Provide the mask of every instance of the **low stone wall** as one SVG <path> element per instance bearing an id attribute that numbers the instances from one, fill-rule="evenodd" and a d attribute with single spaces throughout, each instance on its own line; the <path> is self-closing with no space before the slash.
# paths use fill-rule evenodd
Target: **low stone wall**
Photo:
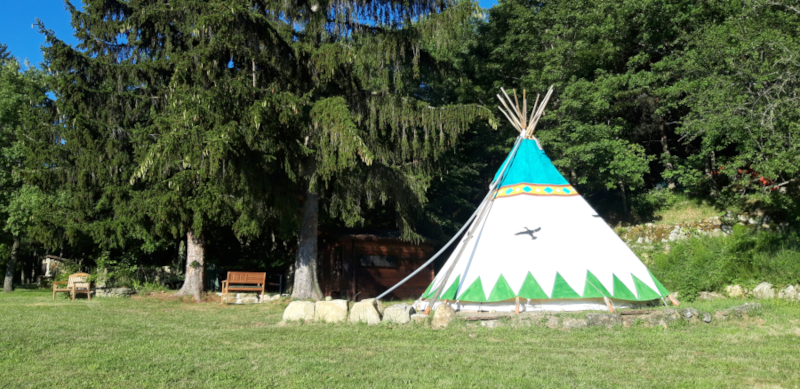
<path id="1" fill-rule="evenodd" d="M 136 293 L 135 289 L 129 288 L 124 288 L 96 287 L 94 297 L 118 297 L 116 298 L 125 297 L 129 297 Z"/>
<path id="2" fill-rule="evenodd" d="M 630 244 L 634 243 L 639 244 L 666 243 L 684 239 L 694 236 L 718 236 L 731 233 L 735 224 L 760 228 L 769 230 L 776 229 L 780 230 L 788 227 L 788 223 L 773 224 L 768 216 L 763 215 L 752 215 L 745 213 L 739 215 L 727 214 L 721 217 L 716 217 L 671 225 L 650 223 L 629 227 L 620 227 L 616 229 L 617 234 L 625 241 Z"/>
<path id="3" fill-rule="evenodd" d="M 227 303 L 236 304 L 254 304 L 278 300 L 282 296 L 278 294 L 269 295 L 271 294 L 264 294 L 263 299 L 261 297 L 259 293 L 229 293 Z M 222 293 L 220 292 L 215 293 L 218 297 L 222 297 Z"/>
<path id="4" fill-rule="evenodd" d="M 752 289 L 745 288 L 740 285 L 730 285 L 725 288 L 724 294 L 715 292 L 708 291 L 700 292 L 698 296 L 698 300 L 712 300 L 732 298 L 776 299 L 775 298 L 793 301 L 800 301 L 800 284 L 796 285 L 790 285 L 776 289 L 773 284 L 766 282 L 762 282 Z"/>
<path id="5" fill-rule="evenodd" d="M 508 325 L 515 327 L 525 327 L 538 326 L 556 329 L 577 329 L 591 327 L 629 327 L 633 326 L 656 327 L 665 327 L 679 323 L 700 324 L 707 324 L 715 320 L 723 320 L 747 318 L 749 314 L 762 309 L 759 303 L 749 303 L 713 313 L 701 311 L 694 308 L 670 309 L 627 310 L 616 313 L 602 313 L 592 312 L 583 314 L 550 312 L 529 312 L 520 314 L 481 312 L 456 312 L 447 304 L 439 305 L 432 315 L 416 314 L 412 306 L 404 303 L 387 307 L 382 315 L 380 309 L 381 303 L 373 299 L 369 299 L 353 304 L 345 300 L 320 301 L 315 303 L 307 301 L 292 301 L 284 312 L 283 321 L 278 324 L 285 327 L 289 322 L 306 323 L 363 323 L 374 325 L 384 322 L 396 324 L 405 324 L 414 323 L 436 329 L 445 328 L 457 320 L 467 321 L 467 326 L 478 325 L 491 328 Z"/>

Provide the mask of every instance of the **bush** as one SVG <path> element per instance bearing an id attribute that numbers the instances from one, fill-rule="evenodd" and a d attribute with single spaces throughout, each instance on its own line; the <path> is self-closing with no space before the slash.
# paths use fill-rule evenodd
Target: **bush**
<path id="1" fill-rule="evenodd" d="M 800 236 L 796 233 L 780 233 L 761 231 L 755 232 L 743 226 L 735 226 L 733 235 L 713 238 L 699 237 L 672 243 L 670 253 L 658 253 L 653 256 L 652 273 L 671 291 L 680 291 L 682 298 L 689 301 L 694 300 L 700 291 L 722 291 L 726 285 L 739 284 L 751 288 L 761 282 L 767 281 L 779 285 L 800 283 Z"/>

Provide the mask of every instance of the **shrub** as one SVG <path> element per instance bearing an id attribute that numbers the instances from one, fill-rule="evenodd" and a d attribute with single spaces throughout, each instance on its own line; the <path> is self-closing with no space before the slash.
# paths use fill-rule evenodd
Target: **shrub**
<path id="1" fill-rule="evenodd" d="M 777 285 L 800 283 L 800 237 L 795 233 L 779 233 L 763 231 L 754 231 L 742 226 L 735 226 L 733 235 L 720 237 L 698 237 L 672 243 L 670 253 L 658 253 L 653 255 L 652 272 L 670 291 L 680 291 L 683 298 L 690 301 L 696 298 L 699 291 L 722 291 L 726 285 L 736 283 L 751 288 L 760 282 L 767 281 Z"/>

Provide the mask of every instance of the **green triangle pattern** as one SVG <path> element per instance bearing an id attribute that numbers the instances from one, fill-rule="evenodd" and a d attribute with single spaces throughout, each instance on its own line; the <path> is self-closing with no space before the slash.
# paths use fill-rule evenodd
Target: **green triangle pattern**
<path id="1" fill-rule="evenodd" d="M 618 299 L 627 300 L 637 300 L 636 296 L 622 283 L 616 275 L 613 275 L 613 284 L 614 292 L 613 297 Z"/>
<path id="2" fill-rule="evenodd" d="M 604 286 L 591 272 L 587 270 L 586 281 L 583 298 L 597 298 L 610 297 L 613 295 L 608 292 Z"/>
<path id="3" fill-rule="evenodd" d="M 440 299 L 445 299 L 450 300 L 455 299 L 455 295 L 459 285 L 460 281 L 460 273 L 449 288 L 440 295 Z"/>
<path id="4" fill-rule="evenodd" d="M 547 299 L 549 298 L 535 279 L 529 271 L 518 294 L 520 298 L 533 299 Z"/>
<path id="5" fill-rule="evenodd" d="M 486 297 L 482 285 L 480 277 L 478 277 L 457 299 L 463 301 L 478 302 L 486 302 Z"/>
<path id="6" fill-rule="evenodd" d="M 501 273 L 493 288 L 487 301 L 490 302 L 494 302 L 506 300 L 517 297 L 507 282 Z"/>
<path id="7" fill-rule="evenodd" d="M 423 292 L 422 298 L 428 298 L 430 295 L 431 290 L 435 281 L 433 281 L 428 287 L 424 293 Z"/>
<path id="8" fill-rule="evenodd" d="M 669 294 L 668 290 L 660 283 L 652 273 L 648 270 L 648 272 L 661 295 L 662 296 L 668 296 Z"/>
<path id="9" fill-rule="evenodd" d="M 631 274 L 632 277 L 637 290 L 638 300 L 642 301 L 653 300 L 662 297 L 643 282 L 635 276 L 636 275 Z"/>
<path id="10" fill-rule="evenodd" d="M 560 298 L 580 298 L 581 296 L 573 290 L 570 286 L 557 271 L 551 298 L 555 299 Z"/>

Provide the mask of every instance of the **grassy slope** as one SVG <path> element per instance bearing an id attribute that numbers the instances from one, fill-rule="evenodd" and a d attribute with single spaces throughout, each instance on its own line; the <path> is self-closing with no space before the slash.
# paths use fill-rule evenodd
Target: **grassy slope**
<path id="1" fill-rule="evenodd" d="M 718 216 L 724 213 L 718 210 L 704 201 L 686 198 L 682 198 L 668 208 L 656 211 L 654 220 L 652 222 L 655 224 L 667 224 L 672 225 L 681 223 L 697 221 Z"/>
<path id="2" fill-rule="evenodd" d="M 396 387 L 400 386 L 435 387 L 738 387 L 769 386 L 796 387 L 800 382 L 800 372 L 797 368 L 797 351 L 800 347 L 800 306 L 771 302 L 759 317 L 742 322 L 715 322 L 709 325 L 672 328 L 585 329 L 568 332 L 537 327 L 520 329 L 471 327 L 461 322 L 440 332 L 416 326 L 312 325 L 276 326 L 286 302 L 243 306 L 184 303 L 154 299 L 102 299 L 70 301 L 63 298 L 52 301 L 47 292 L 20 290 L 12 294 L 0 294 L 0 388 L 48 387 L 80 388 L 101 387 Z M 711 311 L 743 302 L 730 300 L 693 306 Z"/>

